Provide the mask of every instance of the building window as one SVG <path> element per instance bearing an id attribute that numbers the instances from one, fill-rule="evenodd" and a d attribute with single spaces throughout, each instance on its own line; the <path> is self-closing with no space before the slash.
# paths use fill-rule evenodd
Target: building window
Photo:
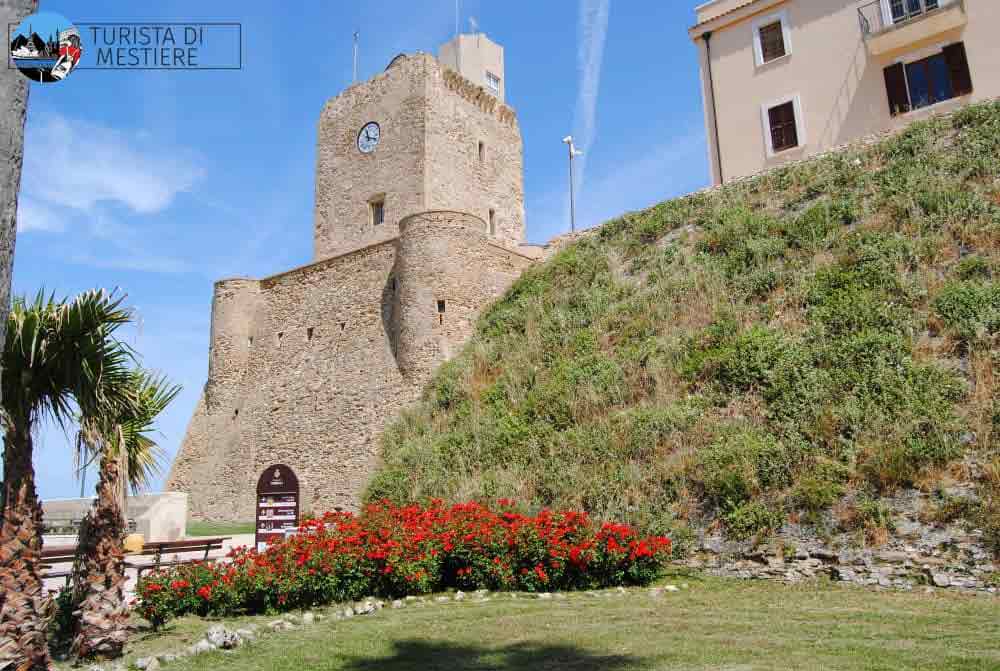
<path id="1" fill-rule="evenodd" d="M 781 152 L 801 146 L 805 143 L 801 109 L 798 94 L 762 107 L 762 120 L 765 133 L 766 147 L 768 156 L 773 156 Z"/>
<path id="2" fill-rule="evenodd" d="M 890 14 L 893 23 L 902 22 L 931 10 L 938 9 L 940 4 L 939 0 L 888 0 Z"/>
<path id="3" fill-rule="evenodd" d="M 790 24 L 788 18 L 787 10 L 778 13 L 766 16 L 754 21 L 752 25 L 755 60 L 758 67 L 785 57 L 791 53 L 791 45 Z"/>
<path id="4" fill-rule="evenodd" d="M 496 235 L 496 223 L 495 210 L 490 209 L 488 213 L 488 227 L 489 233 L 492 237 Z"/>
<path id="5" fill-rule="evenodd" d="M 883 70 L 891 117 L 971 93 L 973 89 L 971 77 L 964 43 L 957 43 L 946 47 L 940 53 L 909 63 L 899 62 Z"/>
<path id="6" fill-rule="evenodd" d="M 478 144 L 478 158 L 480 162 L 485 162 L 485 157 L 486 148 L 484 142 L 480 141 Z"/>
<path id="7" fill-rule="evenodd" d="M 762 60 L 766 63 L 786 55 L 783 37 L 782 23 L 778 21 L 761 28 L 759 34 L 762 52 Z"/>
<path id="8" fill-rule="evenodd" d="M 446 310 L 446 301 L 440 298 L 437 302 L 437 309 L 438 315 L 439 325 L 443 325 L 443 320 L 444 314 Z"/>
<path id="9" fill-rule="evenodd" d="M 312 327 L 308 327 L 306 331 L 307 339 L 307 341 L 311 341 L 313 339 L 314 333 L 314 328 Z"/>
<path id="10" fill-rule="evenodd" d="M 499 97 L 500 93 L 500 87 L 501 81 L 499 77 L 491 72 L 486 71 L 485 77 L 487 89 L 495 96 Z"/>
<path id="11" fill-rule="evenodd" d="M 385 203 L 382 199 L 370 202 L 371 220 L 373 226 L 381 226 L 384 222 L 384 217 Z"/>

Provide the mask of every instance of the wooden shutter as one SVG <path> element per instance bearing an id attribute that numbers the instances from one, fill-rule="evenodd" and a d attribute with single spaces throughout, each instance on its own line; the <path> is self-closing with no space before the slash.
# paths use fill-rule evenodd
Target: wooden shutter
<path id="1" fill-rule="evenodd" d="M 953 93 L 956 97 L 972 93 L 973 87 L 964 42 L 960 42 L 943 48 L 944 57 L 950 71 Z"/>
<path id="2" fill-rule="evenodd" d="M 772 151 L 777 152 L 798 146 L 797 130 L 795 122 L 794 102 L 789 102 L 770 109 L 768 113 L 772 140 Z"/>
<path id="3" fill-rule="evenodd" d="M 910 111 L 909 93 L 907 89 L 904 66 L 901 62 L 885 68 L 884 74 L 891 117 Z"/>
<path id="4" fill-rule="evenodd" d="M 759 36 L 762 54 L 762 61 L 766 63 L 786 55 L 786 51 L 784 41 L 783 28 L 781 20 L 760 28 Z"/>

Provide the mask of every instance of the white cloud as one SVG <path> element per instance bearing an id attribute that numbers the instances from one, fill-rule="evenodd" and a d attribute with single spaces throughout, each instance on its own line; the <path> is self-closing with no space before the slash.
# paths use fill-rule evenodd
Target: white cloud
<path id="1" fill-rule="evenodd" d="M 167 209 L 179 193 L 190 190 L 204 175 L 198 156 L 192 152 L 177 147 L 160 145 L 146 133 L 126 133 L 95 124 L 48 113 L 37 122 L 28 123 L 23 185 L 27 196 L 41 203 L 88 212 L 101 203 L 118 203 L 139 214 L 153 214 Z"/>
<path id="2" fill-rule="evenodd" d="M 101 252 L 93 253 L 85 242 L 77 239 L 65 260 L 94 267 L 169 273 L 190 271 L 190 264 L 164 254 L 151 244 L 148 233 L 139 233 L 142 218 L 166 211 L 181 193 L 191 190 L 205 175 L 198 154 L 181 147 L 169 146 L 144 130 L 130 133 L 48 112 L 33 118 L 28 123 L 22 189 L 19 199 L 18 232 L 63 232 L 71 228 L 77 233 L 102 242 Z M 127 223 L 119 223 L 112 213 L 115 207 L 129 215 Z"/>
<path id="3" fill-rule="evenodd" d="M 56 210 L 30 197 L 21 197 L 18 202 L 17 221 L 18 234 L 30 231 L 53 232 L 62 232 L 65 228 L 65 220 Z"/>
<path id="4" fill-rule="evenodd" d="M 578 54 L 579 84 L 574 123 L 574 138 L 576 146 L 585 153 L 576 160 L 576 184 L 581 187 L 584 183 L 586 167 L 589 153 L 596 137 L 597 123 L 596 111 L 600 87 L 603 58 L 609 19 L 610 0 L 580 0 L 580 8 L 578 30 Z"/>

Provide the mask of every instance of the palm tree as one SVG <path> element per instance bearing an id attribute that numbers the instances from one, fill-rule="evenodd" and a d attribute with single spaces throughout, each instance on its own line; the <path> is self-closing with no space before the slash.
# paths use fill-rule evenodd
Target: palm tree
<path id="1" fill-rule="evenodd" d="M 21 179 L 23 160 L 23 142 L 28 96 L 28 81 L 15 68 L 3 67 L 0 71 L 0 98 L 3 102 L 3 107 L 0 111 L 0 138 L 5 138 L 0 144 L 0 345 L 3 341 L 3 330 L 7 322 L 7 313 L 10 302 L 10 284 L 16 233 L 17 202 Z M 0 0 L 0 25 L 7 27 L 18 24 L 23 18 L 37 9 L 37 0 Z"/>
<path id="2" fill-rule="evenodd" d="M 65 428 L 78 413 L 85 418 L 97 417 L 129 401 L 117 391 L 124 389 L 133 357 L 129 349 L 113 337 L 116 330 L 131 319 L 131 312 L 122 306 L 123 298 L 100 289 L 83 293 L 71 301 L 57 301 L 40 293 L 32 302 L 17 297 L 9 314 L 2 357 L 2 404 L 4 415 L 4 474 L 0 506 L 0 669 L 45 669 L 50 663 L 45 632 L 53 611 L 52 601 L 46 594 L 39 574 L 42 512 L 35 488 L 32 435 L 40 419 L 46 416 Z"/>
<path id="3" fill-rule="evenodd" d="M 133 371 L 128 380 L 128 393 L 133 402 L 120 407 L 119 412 L 82 420 L 77 445 L 82 457 L 100 457 L 100 468 L 96 508 L 83 520 L 73 581 L 76 630 L 72 646 L 74 654 L 81 658 L 99 657 L 112 658 L 120 656 L 128 635 L 129 614 L 124 592 L 125 577 L 122 541 L 125 530 L 124 502 L 126 481 L 135 492 L 145 486 L 158 471 L 162 450 L 149 435 L 154 431 L 156 419 L 181 390 L 179 386 L 169 384 L 165 378 L 140 369 Z"/>

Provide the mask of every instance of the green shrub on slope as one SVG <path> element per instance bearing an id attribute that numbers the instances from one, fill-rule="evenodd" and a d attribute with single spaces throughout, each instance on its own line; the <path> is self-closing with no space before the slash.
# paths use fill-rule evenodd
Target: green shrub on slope
<path id="1" fill-rule="evenodd" d="M 933 480 L 935 473 L 968 450 L 995 452 L 1000 431 L 994 429 L 1000 367 L 990 363 L 1000 329 L 1000 296 L 994 270 L 1000 267 L 1000 104 L 984 104 L 919 124 L 876 146 L 853 149 L 620 217 L 531 270 L 481 316 L 476 333 L 462 354 L 439 370 L 420 402 L 385 432 L 381 466 L 369 486 L 367 498 L 513 498 L 527 507 L 579 507 L 683 538 L 691 527 L 718 519 L 732 536 L 745 538 L 773 531 L 795 510 L 818 522 L 824 510 L 854 488 L 878 494 Z"/>

